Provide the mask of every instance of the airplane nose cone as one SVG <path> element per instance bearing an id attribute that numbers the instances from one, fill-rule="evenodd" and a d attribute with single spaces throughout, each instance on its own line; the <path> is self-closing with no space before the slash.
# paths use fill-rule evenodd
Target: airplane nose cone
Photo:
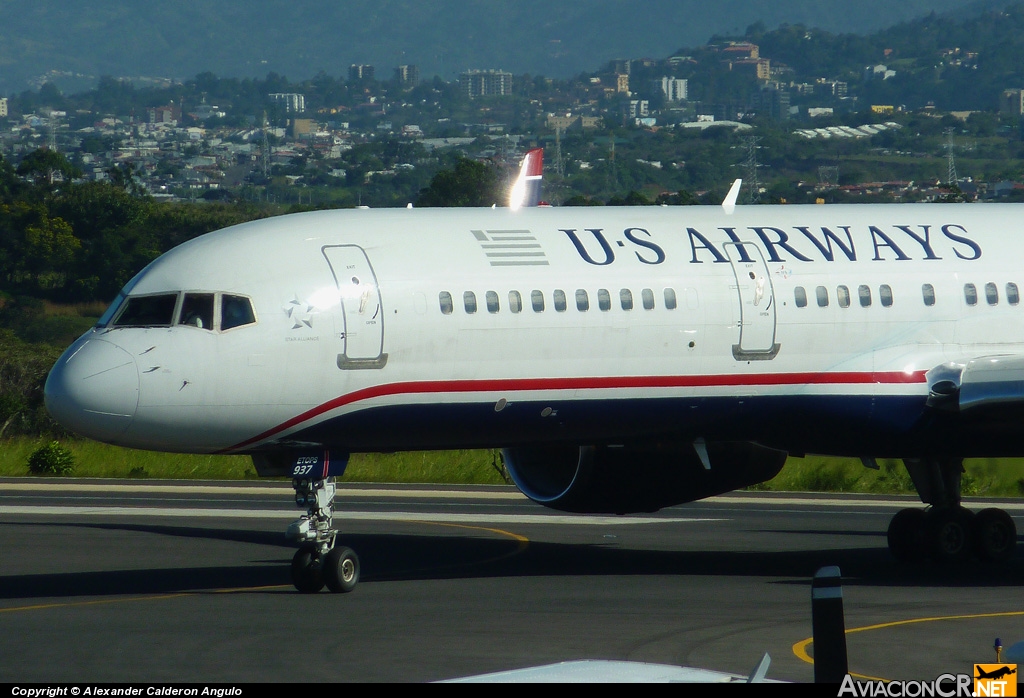
<path id="1" fill-rule="evenodd" d="M 44 388 L 45 404 L 52 417 L 64 427 L 79 434 L 103 441 L 113 441 L 127 429 L 135 415 L 138 404 L 140 382 L 136 363 L 133 356 L 113 343 L 99 339 L 90 338 L 70 347 L 51 370 Z"/>

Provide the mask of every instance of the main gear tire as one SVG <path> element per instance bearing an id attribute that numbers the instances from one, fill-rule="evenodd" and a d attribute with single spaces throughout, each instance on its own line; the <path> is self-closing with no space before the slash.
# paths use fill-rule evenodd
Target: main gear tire
<path id="1" fill-rule="evenodd" d="M 291 561 L 291 578 L 296 589 L 301 593 L 310 594 L 319 592 L 324 586 L 325 582 L 321 570 L 321 566 L 316 559 L 313 551 L 306 549 L 299 549 Z"/>
<path id="2" fill-rule="evenodd" d="M 893 556 L 901 562 L 916 562 L 924 558 L 926 552 L 925 535 L 925 511 L 921 509 L 903 509 L 893 517 L 888 528 L 887 535 L 888 547 Z"/>
<path id="3" fill-rule="evenodd" d="M 995 508 L 981 510 L 975 517 L 973 523 L 973 544 L 974 552 L 980 560 L 987 562 L 1004 562 L 1013 558 L 1016 550 L 1017 536 L 1015 524 L 1012 518 L 1005 510 Z"/>
<path id="4" fill-rule="evenodd" d="M 351 592 L 359 581 L 360 571 L 359 558 L 352 549 L 342 546 L 336 546 L 324 556 L 321 572 L 324 581 L 330 591 L 336 593 L 344 593 Z"/>

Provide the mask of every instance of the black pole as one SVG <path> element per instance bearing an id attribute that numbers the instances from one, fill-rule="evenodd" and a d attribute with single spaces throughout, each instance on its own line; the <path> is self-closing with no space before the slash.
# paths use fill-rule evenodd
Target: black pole
<path id="1" fill-rule="evenodd" d="M 841 574 L 838 566 L 828 566 L 817 570 L 812 583 L 812 624 L 814 655 L 814 675 L 816 683 L 841 683 L 848 672 L 848 665 L 841 579 Z"/>

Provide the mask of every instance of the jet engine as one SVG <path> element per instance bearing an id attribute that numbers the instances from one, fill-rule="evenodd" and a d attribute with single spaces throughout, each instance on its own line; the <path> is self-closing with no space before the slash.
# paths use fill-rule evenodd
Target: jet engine
<path id="1" fill-rule="evenodd" d="M 516 485 L 530 499 L 551 508 L 569 512 L 623 514 L 655 511 L 664 507 L 701 499 L 766 481 L 774 477 L 785 463 L 787 453 L 746 442 L 715 442 L 700 445 L 707 458 L 702 458 L 694 444 L 638 444 L 618 446 L 594 445 L 548 445 L 507 448 L 502 451 L 506 467 Z"/>

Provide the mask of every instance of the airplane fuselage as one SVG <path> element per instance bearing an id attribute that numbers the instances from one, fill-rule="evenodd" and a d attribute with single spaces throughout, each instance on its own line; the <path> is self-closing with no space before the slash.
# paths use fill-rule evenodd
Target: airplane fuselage
<path id="1" fill-rule="evenodd" d="M 739 439 L 791 452 L 903 457 L 952 451 L 965 456 L 1020 455 L 1019 427 L 995 430 L 955 414 L 929 409 L 929 371 L 947 363 L 1021 354 L 1024 320 L 1020 297 L 1024 237 L 1013 205 L 741 206 L 731 216 L 713 207 L 325 211 L 261 220 L 205 235 L 162 255 L 131 283 L 126 296 L 151 305 L 125 320 L 120 298 L 100 323 L 66 351 L 47 385 L 48 404 L 59 421 L 94 438 L 136 448 L 193 452 L 249 452 L 291 445 L 365 451 L 551 443 L 617 443 L 650 440 Z M 228 327 L 226 303 L 251 303 L 250 321 Z M 204 324 L 184 317 L 196 305 L 212 308 Z"/>

